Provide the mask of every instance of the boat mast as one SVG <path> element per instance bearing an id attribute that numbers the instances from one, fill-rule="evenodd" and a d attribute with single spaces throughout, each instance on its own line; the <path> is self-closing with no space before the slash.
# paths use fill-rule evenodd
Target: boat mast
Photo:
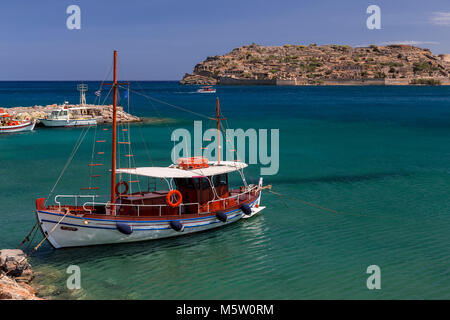
<path id="1" fill-rule="evenodd" d="M 118 51 L 114 50 L 114 64 L 113 87 L 113 112 L 112 135 L 112 153 L 111 176 L 111 197 L 110 201 L 111 203 L 112 215 L 116 215 L 115 208 L 115 202 L 116 168 L 116 124 L 117 118 L 116 114 L 117 108 L 117 52 Z"/>
<path id="2" fill-rule="evenodd" d="M 217 115 L 216 119 L 217 125 L 217 135 L 218 153 L 218 164 L 220 164 L 220 158 L 221 154 L 220 149 L 221 149 L 220 142 L 220 110 L 219 99 L 217 96 L 216 101 L 216 111 Z"/>

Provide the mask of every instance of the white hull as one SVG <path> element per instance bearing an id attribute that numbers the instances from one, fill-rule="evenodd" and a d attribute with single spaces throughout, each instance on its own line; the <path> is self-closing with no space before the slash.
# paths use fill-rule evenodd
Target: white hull
<path id="1" fill-rule="evenodd" d="M 4 126 L 0 127 L 0 134 L 3 133 L 13 133 L 27 131 L 31 131 L 34 129 L 35 125 L 35 121 L 29 121 L 18 125 L 10 126 Z"/>
<path id="2" fill-rule="evenodd" d="M 216 93 L 216 90 L 202 91 L 204 90 L 197 90 L 197 93 Z"/>
<path id="3" fill-rule="evenodd" d="M 62 127 L 79 126 L 83 126 L 96 125 L 97 123 L 96 119 L 71 119 L 67 120 L 47 119 L 39 119 L 41 123 L 45 126 L 50 127 Z"/>
<path id="4" fill-rule="evenodd" d="M 79 217 L 67 216 L 60 214 L 51 213 L 45 210 L 36 210 L 39 223 L 44 234 L 50 233 L 47 239 L 54 248 L 72 247 L 119 243 L 133 242 L 158 239 L 178 236 L 191 233 L 203 231 L 224 226 L 237 221 L 244 217 L 240 208 L 227 212 L 228 221 L 224 223 L 217 219 L 215 215 L 202 218 L 180 219 L 176 219 L 184 225 L 184 231 L 180 232 L 173 230 L 170 226 L 170 220 L 151 220 L 143 221 L 116 219 L 96 219 Z M 125 223 L 132 227 L 133 231 L 130 235 L 123 234 L 116 228 L 116 222 Z M 257 203 L 259 205 L 260 197 L 250 204 L 253 209 Z M 61 218 L 64 218 L 55 229 L 51 231 Z M 263 207 L 259 207 L 259 211 L 263 209 Z"/>

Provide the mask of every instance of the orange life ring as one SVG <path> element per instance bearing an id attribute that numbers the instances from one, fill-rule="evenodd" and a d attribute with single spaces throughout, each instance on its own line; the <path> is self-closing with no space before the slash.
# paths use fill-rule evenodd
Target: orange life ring
<path id="1" fill-rule="evenodd" d="M 174 208 L 179 206 L 181 204 L 182 200 L 182 195 L 180 191 L 176 190 L 172 190 L 168 192 L 166 199 L 168 205 Z M 173 194 L 174 195 L 176 194 L 178 197 L 178 201 L 174 203 L 171 199 Z"/>
<path id="2" fill-rule="evenodd" d="M 129 189 L 129 187 L 127 183 L 128 182 L 122 181 L 121 181 L 117 183 L 115 187 L 115 193 L 118 195 L 122 195 L 127 193 Z M 122 184 L 123 185 L 125 186 L 125 190 L 123 192 L 119 192 L 119 188 Z"/>

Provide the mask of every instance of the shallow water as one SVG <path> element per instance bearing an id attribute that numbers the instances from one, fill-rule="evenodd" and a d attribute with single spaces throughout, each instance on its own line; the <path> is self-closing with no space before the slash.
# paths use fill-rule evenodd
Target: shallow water
<path id="1" fill-rule="evenodd" d="M 450 179 L 450 87 L 218 87 L 222 110 L 231 128 L 276 128 L 280 130 L 280 169 L 277 175 L 264 177 L 266 183 L 273 184 L 274 191 L 339 211 L 335 213 L 310 207 L 285 198 L 288 207 L 273 194 L 264 193 L 262 202 L 267 207 L 260 216 L 209 232 L 158 241 L 52 251 L 46 243 L 32 258 L 33 269 L 52 273 L 54 277 L 42 276 L 36 280 L 42 284 L 51 283 L 54 287 L 45 293 L 49 297 L 59 299 L 310 299 L 450 299 L 449 201 Z M 53 129 L 37 128 L 35 132 L 0 136 L 0 200 L 0 248 L 15 248 L 35 222 L 34 198 L 48 195 L 83 128 Z M 166 165 L 170 163 L 171 131 L 180 127 L 191 129 L 197 117 L 155 102 L 151 105 L 142 97 L 131 95 L 132 113 L 142 116 L 170 118 L 176 120 L 167 124 L 132 125 L 132 132 L 137 165 Z M 67 99 L 72 103 L 78 102 L 74 82 L 1 82 L 0 87 L 0 107 L 59 103 Z M 200 113 L 215 116 L 215 95 L 192 94 L 195 88 L 168 82 L 142 84 L 145 93 L 170 103 L 183 106 Z M 92 144 L 85 142 L 54 192 L 67 194 L 77 193 L 86 183 Z M 66 268 L 73 264 L 80 266 L 82 274 L 81 290 L 73 292 L 66 289 Z M 381 266 L 382 290 L 368 290 L 366 268 L 374 264 Z M 251 181 L 258 181 L 259 166 L 250 166 L 246 177 Z M 91 102 L 98 84 L 90 82 L 87 100 Z M 204 128 L 214 126 L 213 122 L 203 121 Z M 92 140 L 94 133 L 91 129 L 85 139 Z"/>

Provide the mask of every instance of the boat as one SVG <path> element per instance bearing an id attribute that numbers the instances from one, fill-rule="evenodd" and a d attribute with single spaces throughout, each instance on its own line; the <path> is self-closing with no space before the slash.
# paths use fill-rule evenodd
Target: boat
<path id="1" fill-rule="evenodd" d="M 200 88 L 197 91 L 197 93 L 216 93 L 216 89 L 211 86 L 204 86 Z"/>
<path id="2" fill-rule="evenodd" d="M 222 161 L 219 148 L 217 160 L 211 161 L 203 157 L 188 157 L 177 159 L 176 163 L 163 167 L 133 167 L 117 168 L 117 146 L 130 144 L 130 141 L 119 141 L 116 116 L 118 88 L 125 83 L 118 83 L 116 73 L 117 51 L 114 51 L 114 74 L 112 86 L 113 90 L 113 121 L 111 139 L 111 160 L 110 183 L 106 187 L 109 191 L 104 200 L 96 193 L 99 187 L 91 186 L 79 189 L 86 190 L 92 194 L 55 195 L 54 204 L 48 205 L 45 198 L 36 199 L 36 211 L 37 222 L 46 240 L 55 248 L 62 248 L 142 241 L 173 237 L 224 227 L 238 221 L 242 218 L 253 216 L 261 212 L 265 207 L 260 205 L 263 181 L 261 177 L 258 184 L 247 184 L 242 171 L 247 167 L 246 163 L 238 161 Z M 228 174 L 238 173 L 244 183 L 238 187 L 230 188 Z M 147 187 L 133 192 L 133 184 L 147 178 Z M 220 106 L 217 98 L 216 111 L 217 130 L 220 131 Z M 90 168 L 102 168 L 102 163 L 89 163 Z M 105 140 L 97 140 L 93 143 L 105 143 Z M 164 187 L 157 188 L 156 180 Z M 150 181 L 155 183 L 152 189 Z"/>
<path id="3" fill-rule="evenodd" d="M 90 109 L 86 107 L 72 107 L 62 106 L 64 107 L 52 111 L 47 117 L 38 119 L 42 124 L 47 127 L 61 127 L 84 126 L 97 125 L 97 120 L 93 117 L 86 115 L 82 115 L 83 111 Z"/>
<path id="4" fill-rule="evenodd" d="M 80 84 L 76 87 L 80 93 L 80 100 L 79 107 L 68 107 L 68 101 L 65 101 L 63 106 L 60 108 L 51 112 L 47 117 L 39 119 L 40 123 L 47 127 L 61 127 L 84 126 L 89 126 L 97 124 L 97 120 L 93 117 L 86 114 L 90 108 L 86 107 L 86 102 L 85 93 L 87 90 L 87 84 Z"/>
<path id="5" fill-rule="evenodd" d="M 30 131 L 34 130 L 35 124 L 35 120 L 25 119 L 24 120 L 18 119 L 13 115 L 11 115 L 5 112 L 4 109 L 0 109 L 0 134 L 5 133 L 14 133 L 19 132 Z"/>

